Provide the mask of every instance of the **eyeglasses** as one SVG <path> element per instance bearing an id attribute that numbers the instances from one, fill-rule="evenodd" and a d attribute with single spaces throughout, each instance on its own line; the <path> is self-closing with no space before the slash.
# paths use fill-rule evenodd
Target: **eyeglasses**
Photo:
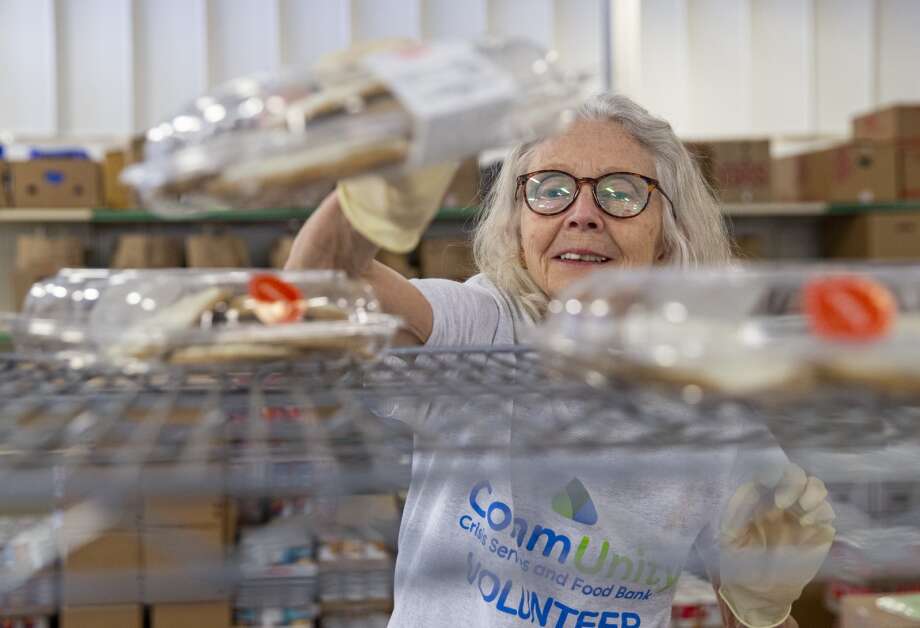
<path id="1" fill-rule="evenodd" d="M 597 178 L 578 178 L 564 171 L 552 170 L 541 170 L 522 175 L 517 178 L 518 188 L 524 187 L 524 197 L 527 207 L 536 213 L 546 216 L 555 215 L 566 211 L 576 200 L 584 183 L 591 183 L 595 204 L 608 215 L 618 218 L 632 218 L 642 213 L 648 205 L 652 191 L 657 190 L 671 203 L 670 198 L 664 193 L 656 179 L 631 172 L 616 172 L 605 174 Z"/>

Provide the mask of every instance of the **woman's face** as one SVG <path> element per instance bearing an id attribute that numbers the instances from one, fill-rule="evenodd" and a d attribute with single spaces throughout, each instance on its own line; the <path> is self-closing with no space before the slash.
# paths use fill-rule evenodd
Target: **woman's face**
<path id="1" fill-rule="evenodd" d="M 564 288 L 597 268 L 651 265 L 662 256 L 661 232 L 663 204 L 662 195 L 654 191 L 645 210 L 637 216 L 624 219 L 616 218 L 605 213 L 596 205 L 589 184 L 585 182 L 573 204 L 564 212 L 551 216 L 537 214 L 526 207 L 523 194 L 519 195 L 523 257 L 527 270 L 536 283 L 552 298 Z M 656 170 L 652 156 L 624 131 L 618 123 L 604 121 L 578 121 L 563 134 L 541 143 L 535 148 L 527 168 L 527 172 L 548 169 L 565 171 L 577 177 L 593 177 L 612 172 L 623 171 L 656 177 Z M 604 258 L 604 261 L 586 261 L 560 258 L 565 252 Z"/>

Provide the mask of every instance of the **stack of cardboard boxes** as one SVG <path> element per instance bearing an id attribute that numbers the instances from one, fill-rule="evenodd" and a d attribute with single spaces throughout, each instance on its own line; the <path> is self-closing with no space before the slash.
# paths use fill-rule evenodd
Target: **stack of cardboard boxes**
<path id="1" fill-rule="evenodd" d="M 132 190 L 120 183 L 119 177 L 124 167 L 142 158 L 143 138 L 136 138 L 127 145 L 114 147 L 106 151 L 102 161 L 94 161 L 84 149 L 32 149 L 28 159 L 4 161 L 2 149 L 0 152 L 0 207 L 21 208 L 88 208 L 105 207 L 115 209 L 126 209 L 136 207 L 137 203 Z"/>
<path id="2" fill-rule="evenodd" d="M 209 495 L 200 491 L 211 480 L 223 477 L 221 470 L 197 460 L 145 465 L 142 475 L 138 475 L 138 491 L 120 498 L 111 509 L 117 516 L 103 531 L 82 529 L 80 521 L 72 522 L 65 516 L 61 530 L 62 570 L 61 628 L 143 628 L 145 607 L 149 608 L 150 628 L 226 628 L 231 625 L 230 588 L 225 569 L 225 549 L 235 533 L 236 513 L 217 486 Z M 201 408 L 176 407 L 166 420 L 167 427 L 186 431 L 193 440 L 195 427 L 203 420 Z M 88 470 L 100 475 L 126 473 L 116 465 Z M 197 487 L 191 495 L 182 487 Z"/>
<path id="3" fill-rule="evenodd" d="M 829 175 L 829 200 L 843 202 L 880 203 L 909 199 L 920 199 L 920 105 L 890 107 L 855 118 L 853 125 L 854 141 L 830 150 Z M 827 241 L 827 253 L 829 257 L 883 260 L 905 260 L 920 259 L 920 211 L 874 211 L 853 215 L 836 217 L 830 222 Z"/>
<path id="4" fill-rule="evenodd" d="M 731 204 L 768 202 L 772 200 L 771 191 L 772 174 L 771 169 L 770 142 L 765 138 L 700 142 L 687 142 L 685 146 L 695 158 L 704 178 L 722 203 Z"/>
<path id="5" fill-rule="evenodd" d="M 821 150 L 781 158 L 774 162 L 773 198 L 780 201 L 829 201 L 839 203 L 882 203 L 920 197 L 920 105 L 908 106 L 889 107 L 856 117 L 853 122 L 853 138 L 848 142 Z"/>

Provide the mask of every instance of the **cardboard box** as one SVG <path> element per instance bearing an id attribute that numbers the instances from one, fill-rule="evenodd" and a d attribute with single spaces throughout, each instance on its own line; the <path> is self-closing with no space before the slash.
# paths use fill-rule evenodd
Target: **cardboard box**
<path id="1" fill-rule="evenodd" d="M 920 197 L 920 144 L 900 144 L 885 142 L 858 141 L 842 145 L 833 149 L 830 183 L 829 200 L 839 202 L 857 202 L 862 203 L 889 202 L 901 199 Z"/>
<path id="2" fill-rule="evenodd" d="M 60 535 L 65 553 L 62 563 L 62 600 L 65 605 L 85 605 L 141 602 L 140 566 L 141 562 L 141 545 L 137 530 L 108 530 L 88 543 L 78 545 L 71 540 L 80 536 L 73 530 L 64 527 Z"/>
<path id="3" fill-rule="evenodd" d="M 852 142 L 837 147 L 834 152 L 829 200 L 837 202 L 855 202 L 866 203 L 895 201 L 900 197 L 899 182 L 899 163 L 897 146 L 890 143 L 862 142 Z"/>
<path id="4" fill-rule="evenodd" d="M 686 144 L 687 148 L 696 158 L 704 177 L 723 203 L 746 203 L 771 201 L 771 164 L 769 140 L 738 140 L 734 141 L 693 142 Z"/>
<path id="5" fill-rule="evenodd" d="M 81 207 L 93 208 L 102 205 L 101 176 L 99 163 L 84 159 L 37 159 L 32 161 L 11 162 L 12 184 L 12 203 L 14 207 L 31 207 L 48 208 Z"/>
<path id="6" fill-rule="evenodd" d="M 442 203 L 443 207 L 474 207 L 479 205 L 481 199 L 480 194 L 481 185 L 479 164 L 477 157 L 463 161 L 449 186 Z"/>
<path id="7" fill-rule="evenodd" d="M 879 607 L 878 603 L 881 598 L 891 597 L 895 600 L 907 597 L 903 595 L 883 595 L 869 594 L 867 595 L 848 595 L 842 599 L 841 628 L 915 628 L 920 627 L 920 619 L 912 619 L 890 612 Z"/>
<path id="8" fill-rule="evenodd" d="M 229 603 L 202 603 L 200 604 L 158 604 L 153 606 L 151 610 L 151 628 L 228 628 L 231 624 L 231 609 Z"/>
<path id="9" fill-rule="evenodd" d="M 840 258 L 878 260 L 920 260 L 920 212 L 907 212 L 879 211 L 852 216 L 837 216 L 828 221 L 826 252 L 829 257 Z"/>
<path id="10" fill-rule="evenodd" d="M 182 266 L 183 258 L 183 244 L 179 239 L 167 236 L 151 235 L 141 233 L 122 234 L 117 238 L 116 248 L 110 263 L 110 267 L 119 269 L 132 268 L 176 268 Z"/>
<path id="11" fill-rule="evenodd" d="M 427 239 L 422 241 L 419 248 L 421 271 L 423 277 L 430 278 L 443 278 L 464 281 L 476 273 L 475 264 L 473 259 L 471 243 L 465 239 L 445 239 Z"/>
<path id="12" fill-rule="evenodd" d="M 144 526 L 161 527 L 222 527 L 226 519 L 226 499 L 216 496 L 175 497 L 167 496 L 148 496 L 144 502 Z"/>
<path id="13" fill-rule="evenodd" d="M 0 208 L 8 207 L 11 205 L 10 196 L 10 171 L 8 162 L 0 158 Z"/>
<path id="14" fill-rule="evenodd" d="M 826 202 L 830 196 L 831 174 L 836 152 L 834 148 L 815 151 L 774 159 L 771 168 L 771 190 L 772 202 Z"/>
<path id="15" fill-rule="evenodd" d="M 283 269 L 292 250 L 295 238 L 293 235 L 285 235 L 277 239 L 273 244 L 269 255 L 271 267 L 277 269 Z"/>
<path id="16" fill-rule="evenodd" d="M 122 184 L 119 178 L 123 169 L 131 163 L 131 156 L 127 150 L 111 150 L 106 153 L 102 164 L 103 182 L 103 202 L 106 207 L 114 209 L 130 209 L 138 206 L 133 189 Z"/>
<path id="17" fill-rule="evenodd" d="M 758 234 L 743 234 L 735 237 L 736 256 L 743 260 L 750 260 L 763 259 L 766 255 L 766 248 L 764 238 Z"/>
<path id="18" fill-rule="evenodd" d="M 903 144 L 899 146 L 899 152 L 901 179 L 900 193 L 902 199 L 915 199 L 920 198 L 920 143 L 916 144 Z"/>
<path id="19" fill-rule="evenodd" d="M 920 139 L 920 104 L 900 105 L 891 106 L 857 116 L 853 120 L 853 137 L 858 140 L 903 140 Z"/>
<path id="20" fill-rule="evenodd" d="M 215 601 L 227 598 L 230 594 L 230 583 L 224 572 L 224 530 L 222 525 L 197 528 L 147 528 L 143 532 L 144 598 L 147 603 Z"/>
<path id="21" fill-rule="evenodd" d="M 60 617 L 61 628 L 143 628 L 143 608 L 137 604 L 130 605 L 107 605 L 76 607 L 64 607 L 61 612 Z"/>
<path id="22" fill-rule="evenodd" d="M 223 537 L 224 544 L 229 547 L 236 544 L 238 529 L 238 524 L 240 516 L 239 507 L 234 500 L 228 499 L 224 510 Z"/>
<path id="23" fill-rule="evenodd" d="M 186 238 L 185 245 L 185 257 L 189 268 L 245 268 L 250 266 L 250 259 L 248 245 L 243 239 L 232 234 L 208 233 L 197 235 L 191 235 Z"/>
<path id="24" fill-rule="evenodd" d="M 9 278 L 12 296 L 12 307 L 17 311 L 21 311 L 23 307 L 25 300 L 31 288 L 36 282 L 54 275 L 58 270 L 49 266 L 29 269 L 15 269 L 9 273 Z"/>
<path id="25" fill-rule="evenodd" d="M 785 157 L 773 159 L 771 169 L 771 192 L 772 200 L 778 202 L 789 202 L 804 201 L 805 192 L 806 164 L 805 155 L 793 155 Z"/>

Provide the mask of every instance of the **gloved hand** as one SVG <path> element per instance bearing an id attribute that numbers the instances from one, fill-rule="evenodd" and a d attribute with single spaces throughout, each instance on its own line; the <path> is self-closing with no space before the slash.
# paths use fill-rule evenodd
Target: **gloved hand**
<path id="1" fill-rule="evenodd" d="M 761 477 L 740 487 L 730 501 L 722 519 L 720 535 L 720 595 L 740 623 L 751 628 L 771 628 L 785 622 L 791 611 L 791 605 L 800 596 L 804 586 L 814 578 L 824 561 L 836 532 L 830 524 L 834 518 L 834 512 L 826 500 L 827 491 L 822 481 L 814 477 L 807 477 L 803 469 L 792 463 L 785 467 L 780 478 Z"/>
<path id="2" fill-rule="evenodd" d="M 414 249 L 428 225 L 434 217 L 458 166 L 455 162 L 425 167 L 399 176 L 386 178 L 374 175 L 353 178 L 340 182 L 337 189 L 338 199 L 343 213 L 356 231 L 381 248 L 398 253 L 405 253 Z"/>

